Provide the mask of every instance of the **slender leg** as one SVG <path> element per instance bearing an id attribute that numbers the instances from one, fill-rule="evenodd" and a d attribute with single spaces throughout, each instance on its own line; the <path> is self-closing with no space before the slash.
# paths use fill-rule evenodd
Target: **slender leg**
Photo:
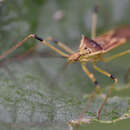
<path id="1" fill-rule="evenodd" d="M 86 67 L 84 62 L 81 63 L 82 67 L 82 68 L 84 71 L 86 73 L 96 86 L 96 91 L 95 91 L 92 93 L 87 105 L 86 105 L 85 109 L 81 112 L 80 116 L 80 120 L 79 121 L 83 118 L 84 114 L 87 112 L 89 107 L 95 96 L 97 91 L 99 91 L 100 87 L 93 74 L 90 72 L 89 71 Z"/>
<path id="2" fill-rule="evenodd" d="M 126 50 L 126 51 L 116 54 L 107 58 L 103 58 L 104 63 L 105 62 L 108 62 L 119 57 L 127 54 L 130 53 L 130 50 Z M 130 72 L 130 70 L 129 68 L 127 73 L 126 73 L 124 78 L 127 83 L 128 81 L 128 76 Z"/>
<path id="3" fill-rule="evenodd" d="M 31 38 L 35 37 L 33 36 L 35 35 L 32 34 L 28 35 L 25 39 L 20 42 L 19 42 L 11 48 L 3 53 L 0 57 L 0 60 L 4 58 L 11 53 L 16 49 L 22 45 L 23 43 Z"/>
<path id="4" fill-rule="evenodd" d="M 93 40 L 96 36 L 96 32 L 97 20 L 98 7 L 97 4 L 94 8 L 94 10 L 92 16 L 92 22 L 91 33 L 91 37 Z"/>
<path id="5" fill-rule="evenodd" d="M 52 41 L 57 44 L 59 47 L 63 48 L 64 50 L 67 50 L 67 52 L 71 54 L 73 52 L 71 49 L 62 43 L 55 40 L 51 37 L 46 38 L 46 41 L 50 40 L 50 41 Z M 33 52 L 33 51 L 36 50 L 36 48 L 38 48 L 41 45 L 41 43 L 38 43 L 31 47 L 29 50 L 27 50 L 24 54 L 18 56 L 17 57 L 19 60 L 27 56 L 28 55 Z M 63 45 L 62 44 L 63 44 Z M 71 52 L 71 53 L 70 53 Z"/>
<path id="6" fill-rule="evenodd" d="M 104 63 L 105 62 L 108 62 L 119 57 L 127 54 L 130 53 L 130 50 L 125 50 L 127 51 L 121 52 L 119 53 L 109 57 L 105 58 L 103 58 Z"/>
<path id="7" fill-rule="evenodd" d="M 69 56 L 69 55 L 61 51 L 53 46 L 45 40 L 41 39 L 41 38 L 37 36 L 34 38 L 42 42 L 43 45 L 44 43 L 44 45 L 49 47 L 50 48 L 54 51 L 58 53 L 64 57 L 68 58 Z"/>
<path id="8" fill-rule="evenodd" d="M 113 89 L 116 85 L 118 81 L 117 78 L 114 77 L 114 76 L 107 72 L 103 70 L 96 66 L 96 63 L 94 63 L 93 66 L 97 71 L 105 75 L 113 80 L 114 82 L 113 86 L 110 88 L 103 102 L 98 111 L 97 116 L 98 120 L 100 117 L 100 115 L 103 108 L 109 97 L 112 92 Z"/>
<path id="9" fill-rule="evenodd" d="M 30 48 L 28 48 L 30 49 L 26 51 L 22 54 L 17 56 L 17 57 L 20 61 L 22 59 L 31 53 L 36 50 L 36 48 L 40 47 L 38 46 L 42 44 L 39 43 L 37 44 L 36 44 Z"/>
<path id="10" fill-rule="evenodd" d="M 71 54 L 73 54 L 74 53 L 72 49 L 71 49 L 63 43 L 56 40 L 52 37 L 50 37 L 47 39 L 53 42 L 59 46 L 59 47 L 63 49 L 67 52 Z"/>
<path id="11" fill-rule="evenodd" d="M 34 34 L 31 34 L 26 37 L 25 38 L 25 39 L 19 42 L 11 48 L 3 53 L 0 57 L 0 60 L 4 58 L 15 50 L 19 47 L 26 41 L 32 38 L 39 40 L 41 42 L 43 42 L 41 43 L 47 46 L 53 50 L 54 51 L 58 53 L 64 57 L 66 57 L 66 59 L 69 55 L 61 51 L 53 46 L 45 40 L 41 38 Z"/>

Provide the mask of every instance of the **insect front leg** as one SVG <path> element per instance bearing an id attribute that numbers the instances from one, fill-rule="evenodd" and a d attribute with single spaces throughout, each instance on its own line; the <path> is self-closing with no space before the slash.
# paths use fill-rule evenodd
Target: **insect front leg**
<path id="1" fill-rule="evenodd" d="M 74 53 L 71 49 L 61 42 L 60 42 L 56 40 L 52 37 L 48 37 L 44 40 L 48 41 L 52 41 L 53 42 L 61 48 L 67 52 L 71 54 Z M 40 42 L 38 43 L 33 46 L 28 50 L 24 52 L 24 54 L 16 56 L 18 57 L 16 58 L 21 59 L 25 57 L 31 53 L 37 49 L 35 48 L 37 48 L 42 44 Z M 49 52 L 47 53 L 49 54 Z M 43 52 L 43 54 L 44 54 L 44 53 Z M 48 55 L 48 56 L 49 56 L 50 55 Z"/>
<path id="2" fill-rule="evenodd" d="M 28 36 L 24 38 L 25 39 L 21 41 L 16 44 L 11 48 L 6 51 L 1 55 L 0 56 L 0 60 L 1 60 L 6 57 L 6 56 L 10 54 L 14 51 L 24 43 L 28 40 L 32 38 L 33 38 L 39 41 L 46 46 L 47 46 L 53 50 L 54 51 L 58 53 L 62 56 L 67 58 L 69 55 L 56 48 L 53 46 L 47 41 L 49 39 L 46 40 L 45 38 L 45 40 L 34 34 L 32 34 L 28 35 Z"/>
<path id="3" fill-rule="evenodd" d="M 4 58 L 8 55 L 10 54 L 19 47 L 26 41 L 30 39 L 30 38 L 34 38 L 36 36 L 33 34 L 31 34 L 26 37 L 25 38 L 25 39 L 21 41 L 16 44 L 11 48 L 3 53 L 0 57 L 0 60 Z"/>
<path id="4" fill-rule="evenodd" d="M 96 79 L 92 73 L 90 72 L 89 71 L 86 66 L 84 61 L 82 64 L 81 62 L 82 68 L 84 71 L 92 81 L 95 85 L 96 87 L 97 92 L 100 88 L 100 87 Z"/>
<path id="5" fill-rule="evenodd" d="M 39 40 L 41 43 L 50 48 L 54 51 L 61 55 L 62 56 L 68 58 L 69 56 L 69 55 L 60 50 L 53 46 L 46 40 L 43 39 L 36 35 L 35 34 L 35 39 Z"/>
<path id="6" fill-rule="evenodd" d="M 98 111 L 97 116 L 98 120 L 100 117 L 100 115 L 103 108 L 109 97 L 112 92 L 113 89 L 116 85 L 118 81 L 117 78 L 116 78 L 111 74 L 103 70 L 96 66 L 96 63 L 93 63 L 93 67 L 99 72 L 105 75 L 110 78 L 114 81 L 114 83 L 107 93 L 106 97 L 105 98 Z"/>

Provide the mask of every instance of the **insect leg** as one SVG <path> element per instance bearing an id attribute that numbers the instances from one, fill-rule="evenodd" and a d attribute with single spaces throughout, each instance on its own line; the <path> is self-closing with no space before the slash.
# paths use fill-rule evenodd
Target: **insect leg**
<path id="1" fill-rule="evenodd" d="M 99 6 L 95 5 L 92 16 L 92 22 L 91 33 L 91 37 L 93 40 L 96 36 L 96 31 L 97 21 L 98 7 Z"/>
<path id="2" fill-rule="evenodd" d="M 63 43 L 56 40 L 52 37 L 50 37 L 47 39 L 53 42 L 61 48 L 65 50 L 67 52 L 71 54 L 73 54 L 74 53 L 72 49 L 71 49 L 66 45 Z"/>
<path id="3" fill-rule="evenodd" d="M 0 56 L 0 60 L 4 58 L 8 55 L 10 54 L 24 43 L 28 40 L 32 38 L 39 40 L 41 42 L 43 42 L 41 43 L 47 46 L 53 50 L 54 51 L 58 53 L 64 57 L 68 57 L 68 54 L 65 53 L 54 47 L 49 43 L 45 40 L 41 38 L 34 34 L 32 34 L 28 35 L 28 36 L 24 38 L 25 39 L 21 41 L 16 44 L 11 48 L 6 51 L 1 55 Z"/>
<path id="4" fill-rule="evenodd" d="M 84 71 L 86 73 L 96 86 L 96 88 L 100 88 L 100 87 L 96 79 L 92 73 L 90 72 L 89 71 L 85 65 L 85 63 L 83 62 L 81 63 L 82 67 L 82 68 Z"/>
<path id="5" fill-rule="evenodd" d="M 130 53 L 130 50 L 125 50 L 127 51 L 121 52 L 119 53 L 109 57 L 105 58 L 103 58 L 104 63 L 105 62 L 108 62 L 119 57 L 127 54 Z"/>
<path id="6" fill-rule="evenodd" d="M 0 60 L 4 58 L 15 50 L 23 44 L 23 43 L 31 38 L 35 37 L 33 36 L 35 35 L 31 34 L 26 37 L 25 38 L 25 39 L 19 42 L 11 48 L 3 53 L 0 57 Z"/>
<path id="7" fill-rule="evenodd" d="M 38 43 L 36 44 L 30 48 L 28 49 L 30 50 L 25 51 L 23 54 L 17 55 L 17 58 L 20 60 L 24 58 L 36 50 L 36 48 L 37 48 L 42 44 Z"/>
<path id="8" fill-rule="evenodd" d="M 119 53 L 109 57 L 105 58 L 103 58 L 104 63 L 105 62 L 108 62 L 119 57 L 127 54 L 130 53 L 130 50 L 126 50 L 126 51 Z M 129 68 L 127 73 L 126 73 L 124 78 L 127 83 L 128 81 L 128 76 L 130 72 L 130 68 Z"/>
<path id="9" fill-rule="evenodd" d="M 111 74 L 103 70 L 96 66 L 96 63 L 94 63 L 93 66 L 97 71 L 107 76 L 108 77 L 110 77 L 114 82 L 114 83 L 110 89 L 109 90 L 103 102 L 98 111 L 97 116 L 98 120 L 100 117 L 100 115 L 103 108 L 109 97 L 112 92 L 113 89 L 116 85 L 118 81 L 117 78 L 116 78 Z"/>
<path id="10" fill-rule="evenodd" d="M 88 109 L 96 94 L 96 92 L 98 92 L 100 88 L 100 87 L 93 74 L 90 72 L 89 71 L 85 65 L 85 64 L 83 61 L 81 64 L 82 68 L 84 71 L 86 73 L 96 86 L 96 91 L 95 91 L 92 93 L 87 105 L 86 105 L 85 109 L 81 112 L 80 117 L 80 121 L 82 119 L 84 115 L 88 110 Z"/>
<path id="11" fill-rule="evenodd" d="M 34 38 L 40 41 L 41 43 L 50 48 L 54 51 L 58 53 L 62 56 L 68 58 L 69 55 L 56 48 L 49 43 L 48 44 L 47 40 L 45 40 L 36 35 L 35 36 Z"/>
<path id="12" fill-rule="evenodd" d="M 24 58 L 25 57 L 31 53 L 37 49 L 35 48 L 38 48 L 41 44 L 42 43 L 38 43 L 36 44 L 29 49 L 30 50 L 24 51 L 26 52 L 21 55 L 18 55 L 17 58 L 20 59 Z M 49 37 L 47 38 L 45 39 L 48 40 L 52 39 L 53 38 Z M 47 53 L 49 54 L 49 52 Z M 48 56 L 49 56 L 50 55 L 48 55 Z"/>

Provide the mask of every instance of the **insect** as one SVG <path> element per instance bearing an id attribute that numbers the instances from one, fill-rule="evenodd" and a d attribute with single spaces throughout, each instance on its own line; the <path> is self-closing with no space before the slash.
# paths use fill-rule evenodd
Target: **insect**
<path id="1" fill-rule="evenodd" d="M 116 28 L 107 32 L 106 33 L 99 36 L 96 36 L 97 13 L 97 11 L 96 7 L 93 14 L 92 31 L 91 29 L 92 37 L 93 38 L 89 38 L 86 36 L 82 35 L 82 39 L 81 39 L 79 47 L 76 52 L 75 52 L 63 43 L 60 42 L 56 40 L 52 37 L 46 38 L 48 39 L 43 39 L 37 35 L 35 34 L 31 34 L 26 37 L 25 38 L 25 39 L 19 42 L 11 48 L 3 53 L 0 57 L 0 59 L 3 59 L 4 58 L 15 50 L 28 40 L 32 38 L 33 38 L 39 41 L 44 45 L 50 48 L 54 51 L 56 52 L 67 59 L 67 62 L 70 64 L 76 62 L 80 62 L 83 70 L 85 72 L 95 85 L 96 89 L 92 94 L 86 107 L 83 111 L 80 116 L 80 120 L 82 118 L 85 112 L 87 112 L 88 108 L 90 104 L 94 98 L 96 94 L 99 90 L 100 86 L 94 75 L 88 69 L 86 65 L 87 62 L 92 62 L 93 66 L 94 69 L 106 76 L 112 79 L 114 82 L 112 86 L 109 90 L 106 96 L 97 113 L 97 117 L 99 120 L 101 112 L 106 102 L 112 91 L 112 90 L 116 85 L 118 81 L 116 77 L 106 71 L 103 70 L 96 65 L 98 61 L 107 62 L 108 62 L 119 57 L 127 54 L 130 53 L 130 49 L 125 51 L 118 54 L 116 54 L 110 57 L 105 58 L 104 55 L 105 54 L 115 48 L 126 43 L 126 41 L 130 40 L 130 26 L 120 27 L 121 28 Z M 58 49 L 51 44 L 48 42 L 51 41 L 65 51 L 61 51 L 60 49 Z"/>

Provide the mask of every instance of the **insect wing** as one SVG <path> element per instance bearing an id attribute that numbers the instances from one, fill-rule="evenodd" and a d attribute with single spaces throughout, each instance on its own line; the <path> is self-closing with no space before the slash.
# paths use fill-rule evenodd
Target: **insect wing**
<path id="1" fill-rule="evenodd" d="M 104 34 L 99 36 L 94 39 L 103 49 L 105 51 L 111 51 L 109 50 L 116 48 L 114 47 L 118 47 L 118 46 L 123 44 L 128 40 L 130 40 L 130 27 L 124 27 L 120 28 L 114 29 Z"/>

